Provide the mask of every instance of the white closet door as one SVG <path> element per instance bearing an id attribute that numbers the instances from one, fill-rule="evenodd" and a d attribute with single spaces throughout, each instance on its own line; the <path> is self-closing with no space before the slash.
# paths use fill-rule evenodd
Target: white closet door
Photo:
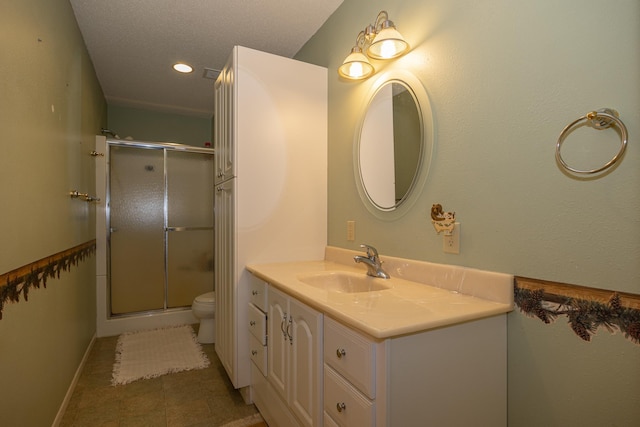
<path id="1" fill-rule="evenodd" d="M 235 195 L 234 191 L 235 183 L 233 179 L 215 186 L 215 213 L 214 217 L 215 231 L 214 265 L 215 273 L 216 308 L 216 337 L 215 350 L 227 372 L 231 375 L 235 363 L 236 326 L 232 319 L 235 319 L 235 275 L 234 200 Z"/>

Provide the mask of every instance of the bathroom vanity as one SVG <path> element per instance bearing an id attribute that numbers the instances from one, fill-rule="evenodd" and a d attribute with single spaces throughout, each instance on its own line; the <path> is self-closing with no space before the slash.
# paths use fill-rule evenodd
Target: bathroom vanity
<path id="1" fill-rule="evenodd" d="M 250 311 L 255 317 L 249 317 L 252 398 L 268 423 L 278 426 L 413 426 L 474 425 L 506 426 L 507 416 L 506 397 L 506 313 L 513 309 L 513 279 L 510 275 L 382 256 L 385 268 L 392 277 L 388 280 L 366 276 L 366 269 L 353 262 L 354 251 L 328 247 L 324 260 L 246 266 L 252 274 Z"/>

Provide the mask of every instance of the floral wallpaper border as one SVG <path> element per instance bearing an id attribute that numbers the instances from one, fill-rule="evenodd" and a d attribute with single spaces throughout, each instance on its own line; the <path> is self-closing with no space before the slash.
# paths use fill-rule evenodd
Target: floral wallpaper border
<path id="1" fill-rule="evenodd" d="M 582 340 L 589 341 L 599 328 L 603 327 L 611 333 L 619 331 L 628 339 L 636 344 L 640 344 L 640 295 L 629 293 L 547 281 L 516 276 L 514 282 L 514 302 L 522 312 L 530 317 L 536 317 L 548 324 L 556 320 L 558 316 L 566 316 L 570 327 Z"/>
<path id="2" fill-rule="evenodd" d="M 71 267 L 76 265 L 87 257 L 95 253 L 96 245 L 95 239 L 79 245 L 0 275 L 0 321 L 2 318 L 2 312 L 4 307 L 7 302 L 19 302 L 21 294 L 25 301 L 28 301 L 29 290 L 33 287 L 38 288 L 42 286 L 46 288 L 48 278 L 59 278 L 62 271 L 69 271 Z"/>

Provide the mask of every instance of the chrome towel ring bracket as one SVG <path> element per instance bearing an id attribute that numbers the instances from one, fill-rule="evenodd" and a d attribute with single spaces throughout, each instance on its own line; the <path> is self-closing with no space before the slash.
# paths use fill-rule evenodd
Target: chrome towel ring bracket
<path id="1" fill-rule="evenodd" d="M 619 115 L 617 111 L 608 108 L 604 108 L 599 110 L 590 112 L 574 121 L 565 127 L 561 132 L 556 144 L 556 158 L 562 167 L 571 172 L 578 174 L 593 174 L 604 170 L 610 167 L 620 159 L 624 152 L 627 144 L 628 136 L 627 129 L 623 122 L 619 119 Z M 614 124 L 619 128 L 621 136 L 621 144 L 618 153 L 604 165 L 598 168 L 587 170 L 582 170 L 571 167 L 565 162 L 561 155 L 561 147 L 563 142 L 569 131 L 573 130 L 573 128 L 586 121 L 592 127 L 598 130 L 602 130 L 608 128 Z"/>

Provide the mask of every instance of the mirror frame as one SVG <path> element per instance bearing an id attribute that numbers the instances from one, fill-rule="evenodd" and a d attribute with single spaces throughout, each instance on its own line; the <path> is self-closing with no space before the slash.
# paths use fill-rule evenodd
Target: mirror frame
<path id="1" fill-rule="evenodd" d="M 404 70 L 390 70 L 380 75 L 370 86 L 359 114 L 359 122 L 354 136 L 353 153 L 354 174 L 357 188 L 360 198 L 368 211 L 378 218 L 386 220 L 395 220 L 406 214 L 420 197 L 428 176 L 433 153 L 434 138 L 435 132 L 432 110 L 426 90 L 418 78 Z M 420 160 L 410 188 L 402 199 L 395 206 L 388 208 L 382 208 L 372 201 L 366 189 L 360 170 L 360 141 L 366 114 L 373 99 L 383 85 L 395 82 L 399 82 L 409 89 L 415 101 L 421 123 L 422 147 Z"/>

